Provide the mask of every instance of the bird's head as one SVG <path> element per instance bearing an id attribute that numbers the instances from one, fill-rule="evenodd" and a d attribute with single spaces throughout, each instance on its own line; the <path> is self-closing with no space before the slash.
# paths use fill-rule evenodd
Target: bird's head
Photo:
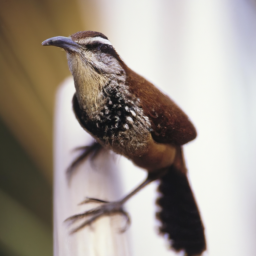
<path id="1" fill-rule="evenodd" d="M 93 103 L 96 108 L 97 106 L 97 102 L 101 101 L 101 95 L 103 87 L 111 81 L 115 81 L 125 83 L 126 75 L 124 69 L 124 64 L 106 36 L 99 32 L 89 31 L 82 31 L 74 34 L 69 37 L 65 37 L 59 36 L 47 39 L 41 44 L 44 46 L 56 46 L 62 48 L 66 51 L 67 55 L 69 68 L 74 78 L 77 95 L 80 107 L 85 109 L 92 106 Z"/>
<path id="2" fill-rule="evenodd" d="M 118 70 L 115 68 L 116 64 L 122 65 L 123 63 L 111 43 L 105 35 L 99 32 L 91 31 L 81 31 L 83 32 L 78 32 L 68 37 L 59 36 L 47 39 L 41 44 L 44 46 L 54 46 L 62 48 L 67 52 L 68 58 L 72 61 L 75 59 L 80 59 L 84 65 L 89 65 L 93 68 L 99 73 L 106 74 L 118 74 Z M 72 65 L 70 66 L 71 71 L 72 73 Z"/>

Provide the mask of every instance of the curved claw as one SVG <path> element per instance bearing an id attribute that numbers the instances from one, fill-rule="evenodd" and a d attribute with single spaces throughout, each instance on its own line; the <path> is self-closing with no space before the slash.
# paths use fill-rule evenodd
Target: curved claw
<path id="1" fill-rule="evenodd" d="M 63 222 L 65 222 L 71 225 L 72 224 L 81 219 L 85 217 L 89 216 L 93 214 L 98 214 L 100 213 L 101 215 L 101 207 L 98 207 L 80 214 L 74 215 L 68 218 Z"/>
<path id="2" fill-rule="evenodd" d="M 86 197 L 86 199 L 80 203 L 78 204 L 80 205 L 90 203 L 108 203 L 108 201 L 103 200 L 95 198 Z"/>
<path id="3" fill-rule="evenodd" d="M 80 230 L 86 226 L 90 225 L 91 224 L 96 220 L 101 217 L 102 217 L 102 213 L 99 213 L 90 219 L 86 221 L 76 228 L 72 229 L 70 232 L 70 234 L 73 234 Z"/>
<path id="4" fill-rule="evenodd" d="M 99 210 L 100 206 L 99 208 L 89 211 L 86 212 L 82 214 L 72 216 L 64 221 L 71 221 L 71 223 L 73 223 L 82 218 L 92 214 L 95 214 L 95 216 L 94 216 L 77 227 L 71 230 L 70 234 L 73 234 L 85 227 L 91 224 L 99 218 L 102 217 L 104 217 L 107 213 L 102 212 L 100 208 Z M 124 227 L 119 230 L 120 233 L 124 233 L 127 229 L 131 223 L 130 217 L 128 213 L 122 209 L 119 210 L 111 213 L 109 214 L 111 215 L 120 214 L 126 218 L 126 223 Z"/>
<path id="5" fill-rule="evenodd" d="M 83 152 L 71 163 L 66 172 L 69 182 L 75 169 L 81 162 L 85 160 L 86 160 L 89 156 L 92 161 L 96 158 L 103 148 L 102 147 L 98 142 L 93 142 L 92 144 L 88 146 L 80 147 L 74 149 L 75 151 L 79 150 L 83 150 Z"/>
<path id="6" fill-rule="evenodd" d="M 70 180 L 72 175 L 73 174 L 75 169 L 83 160 L 87 159 L 87 158 L 91 152 L 88 149 L 87 151 L 85 146 L 84 148 L 84 152 L 80 153 L 82 154 L 78 156 L 69 166 L 66 171 L 66 173 L 68 180 Z"/>
<path id="7" fill-rule="evenodd" d="M 124 227 L 119 230 L 120 233 L 123 233 L 127 230 L 131 223 L 131 221 L 130 217 L 128 213 L 122 209 L 119 210 L 121 211 L 117 213 L 119 213 L 126 218 L 126 223 Z"/>
<path id="8" fill-rule="evenodd" d="M 101 205 L 93 209 L 87 211 L 83 213 L 72 216 L 66 219 L 65 222 L 69 222 L 67 223 L 72 224 L 83 218 L 90 216 L 92 216 L 76 228 L 72 229 L 70 233 L 72 234 L 82 229 L 82 228 L 91 224 L 99 218 L 101 217 L 119 214 L 120 215 L 124 216 L 126 220 L 126 223 L 124 227 L 119 230 L 120 233 L 124 233 L 127 229 L 131 223 L 129 214 L 125 211 L 123 210 L 121 201 L 115 202 L 109 202 L 102 200 L 94 198 L 87 198 L 84 203 L 91 202 L 103 203 L 105 205 Z"/>

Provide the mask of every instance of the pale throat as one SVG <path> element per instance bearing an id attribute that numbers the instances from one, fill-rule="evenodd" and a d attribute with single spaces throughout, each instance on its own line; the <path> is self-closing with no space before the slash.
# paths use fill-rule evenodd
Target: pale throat
<path id="1" fill-rule="evenodd" d="M 68 55 L 69 68 L 74 78 L 76 93 L 77 97 L 80 108 L 86 111 L 89 117 L 93 119 L 94 115 L 98 114 L 98 113 L 104 104 L 104 97 L 102 91 L 103 86 L 108 83 L 110 79 L 106 76 L 99 74 L 89 65 L 85 63 L 79 58 L 69 57 Z"/>
<path id="2" fill-rule="evenodd" d="M 126 79 L 126 75 L 124 70 L 116 59 L 103 53 L 100 60 L 91 54 L 87 52 L 87 56 L 82 57 L 78 55 L 69 54 L 67 55 L 69 68 L 74 78 L 77 98 L 80 108 L 86 112 L 88 116 L 91 120 L 95 119 L 100 113 L 106 105 L 107 98 L 104 91 L 107 87 L 113 91 L 118 91 L 122 94 L 128 94 L 127 87 L 125 84 Z M 101 73 L 96 71 L 98 69 L 105 71 Z"/>

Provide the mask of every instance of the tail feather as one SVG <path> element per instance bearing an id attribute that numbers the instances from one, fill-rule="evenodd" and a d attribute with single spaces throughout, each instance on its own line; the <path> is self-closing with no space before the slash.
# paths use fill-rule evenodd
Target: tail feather
<path id="1" fill-rule="evenodd" d="M 204 229 L 196 202 L 191 189 L 184 169 L 185 167 L 184 162 L 180 166 L 181 157 L 179 160 L 179 164 L 171 166 L 169 170 L 160 180 L 160 184 L 158 189 L 161 195 L 157 200 L 157 203 L 161 209 L 157 214 L 157 218 L 161 221 L 160 233 L 168 235 L 172 248 L 178 251 L 183 249 L 189 256 L 200 255 L 206 248 L 206 243 L 204 233 Z M 179 156 L 182 157 L 182 152 Z"/>

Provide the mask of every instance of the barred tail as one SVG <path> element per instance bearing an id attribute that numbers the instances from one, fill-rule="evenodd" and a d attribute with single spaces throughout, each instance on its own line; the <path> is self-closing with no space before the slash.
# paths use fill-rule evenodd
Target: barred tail
<path id="1" fill-rule="evenodd" d="M 204 229 L 198 208 L 186 175 L 186 171 L 181 149 L 180 150 L 175 163 L 170 168 L 168 172 L 160 179 L 160 184 L 158 189 L 161 195 L 157 200 L 157 203 L 161 208 L 156 217 L 161 221 L 160 233 L 167 234 L 172 248 L 178 251 L 183 249 L 187 254 L 187 256 L 193 256 L 200 255 L 206 248 L 206 243 L 204 233 Z"/>

